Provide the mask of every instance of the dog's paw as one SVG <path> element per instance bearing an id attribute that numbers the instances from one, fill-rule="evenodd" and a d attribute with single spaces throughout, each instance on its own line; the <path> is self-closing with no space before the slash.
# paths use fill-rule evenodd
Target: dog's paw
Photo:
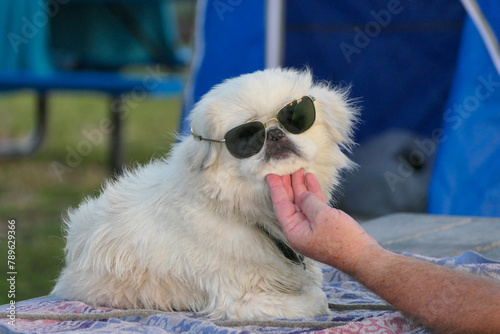
<path id="1" fill-rule="evenodd" d="M 307 287 L 299 294 L 269 293 L 248 293 L 239 300 L 232 314 L 227 314 L 227 318 L 241 319 L 258 318 L 287 318 L 291 319 L 308 318 L 313 318 L 330 315 L 331 313 L 328 307 L 328 302 L 325 294 L 319 287 Z"/>

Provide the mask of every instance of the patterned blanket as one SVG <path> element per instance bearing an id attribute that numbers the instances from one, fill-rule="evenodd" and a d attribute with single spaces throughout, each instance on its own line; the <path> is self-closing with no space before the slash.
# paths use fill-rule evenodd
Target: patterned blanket
<path id="1" fill-rule="evenodd" d="M 119 310 L 101 307 L 97 308 L 81 302 L 64 300 L 47 296 L 15 303 L 15 312 L 10 304 L 0 306 L 0 333 L 64 333 L 68 332 L 89 333 L 179 333 L 183 332 L 200 333 L 409 333 L 429 333 L 423 327 L 394 310 L 375 294 L 365 288 L 350 277 L 331 267 L 323 266 L 324 278 L 324 287 L 333 310 L 333 315 L 328 317 L 292 320 L 286 319 L 231 321 L 215 321 L 187 312 L 162 312 L 151 310 Z M 467 251 L 458 257 L 441 259 L 437 259 L 407 254 L 406 255 L 419 258 L 463 271 L 500 280 L 500 262 L 485 258 L 475 252 Z"/>

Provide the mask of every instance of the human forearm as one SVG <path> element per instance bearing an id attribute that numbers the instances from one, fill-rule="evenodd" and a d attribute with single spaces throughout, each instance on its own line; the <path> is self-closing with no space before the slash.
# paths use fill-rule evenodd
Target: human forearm
<path id="1" fill-rule="evenodd" d="M 369 246 L 364 251 L 357 263 L 354 272 L 349 273 L 368 288 L 390 303 L 403 313 L 415 319 L 435 332 L 452 333 L 500 333 L 500 283 L 495 281 L 460 272 L 398 254 L 393 253 L 376 246 Z"/>
<path id="2" fill-rule="evenodd" d="M 383 249 L 358 223 L 342 211 L 333 209 L 327 205 L 316 178 L 310 174 L 306 175 L 307 185 L 302 171 L 298 171 L 291 176 L 268 175 L 267 179 L 277 217 L 284 234 L 291 246 L 304 255 L 333 266 L 352 276 L 405 314 L 417 320 L 435 332 L 454 333 L 500 333 L 500 283 L 451 270 L 419 260 L 395 254 Z"/>

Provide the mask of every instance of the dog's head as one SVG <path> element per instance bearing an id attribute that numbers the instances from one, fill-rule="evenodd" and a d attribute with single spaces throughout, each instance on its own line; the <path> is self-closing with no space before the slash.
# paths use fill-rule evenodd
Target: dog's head
<path id="1" fill-rule="evenodd" d="M 311 72 L 288 69 L 269 69 L 229 79 L 216 86 L 199 101 L 191 113 L 190 118 L 193 136 L 184 140 L 189 142 L 188 149 L 188 158 L 192 169 L 211 171 L 211 178 L 220 178 L 217 182 L 225 180 L 245 184 L 263 184 L 267 174 L 272 173 L 281 175 L 290 174 L 299 169 L 315 173 L 327 194 L 337 182 L 339 170 L 348 166 L 350 162 L 341 150 L 348 149 L 352 143 L 351 137 L 357 110 L 348 103 L 346 89 L 333 88 L 325 83 L 313 83 Z M 312 125 L 301 133 L 293 134 L 287 127 L 287 121 L 279 120 L 278 113 L 282 108 L 293 107 L 302 101 L 309 110 L 313 106 L 315 113 Z M 249 122 L 258 126 L 263 123 L 266 129 L 260 133 L 256 145 L 251 137 L 246 143 L 242 136 L 226 135 L 229 131 Z M 245 153 L 248 145 L 253 153 L 247 157 L 238 157 L 240 151 Z M 240 142 L 234 143 L 235 137 Z M 233 150 L 228 146 L 232 144 Z"/>

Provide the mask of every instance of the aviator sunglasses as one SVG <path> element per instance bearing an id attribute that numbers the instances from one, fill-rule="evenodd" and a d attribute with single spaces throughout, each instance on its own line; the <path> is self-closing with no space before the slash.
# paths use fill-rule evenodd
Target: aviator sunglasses
<path id="1" fill-rule="evenodd" d="M 250 157 L 260 152 L 264 145 L 266 140 L 266 125 L 271 121 L 277 121 L 283 129 L 292 134 L 300 134 L 308 130 L 314 124 L 316 117 L 316 113 L 314 104 L 315 98 L 311 96 L 304 96 L 286 104 L 279 109 L 275 117 L 263 122 L 256 120 L 249 121 L 230 130 L 225 134 L 223 140 L 208 139 L 196 134 L 191 127 L 191 132 L 194 138 L 199 141 L 206 141 L 220 143 L 225 143 L 228 150 L 234 157 L 242 159 Z"/>

